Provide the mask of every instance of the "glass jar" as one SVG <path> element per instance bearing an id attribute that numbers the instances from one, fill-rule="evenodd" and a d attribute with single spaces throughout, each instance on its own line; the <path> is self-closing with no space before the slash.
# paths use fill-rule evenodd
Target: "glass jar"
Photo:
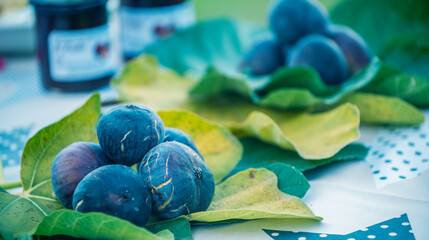
<path id="1" fill-rule="evenodd" d="M 118 66 L 118 59 L 112 48 L 112 43 L 111 34 L 109 34 L 108 17 L 106 6 L 107 0 L 31 0 L 30 2 L 34 5 L 36 14 L 36 22 L 38 49 L 38 54 L 41 70 L 42 81 L 44 86 L 49 89 L 59 89 L 63 91 L 87 91 L 99 88 L 109 83 Z"/>
<path id="2" fill-rule="evenodd" d="M 122 50 L 124 58 L 128 60 L 144 52 L 145 47 L 160 39 L 164 39 L 169 37 L 177 30 L 185 29 L 195 23 L 195 11 L 192 3 L 185 0 L 121 0 L 120 16 L 121 26 L 121 38 Z"/>

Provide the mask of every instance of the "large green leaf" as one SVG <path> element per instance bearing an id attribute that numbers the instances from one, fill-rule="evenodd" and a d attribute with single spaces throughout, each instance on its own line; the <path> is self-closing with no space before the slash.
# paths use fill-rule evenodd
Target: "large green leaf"
<path id="1" fill-rule="evenodd" d="M 0 193 L 0 232 L 12 235 L 14 237 L 32 233 L 43 218 L 55 210 L 63 208 L 61 204 L 57 201 L 54 195 L 51 182 L 51 168 L 52 162 L 55 157 L 63 148 L 76 141 L 96 141 L 95 127 L 100 113 L 100 98 L 98 93 L 89 99 L 83 106 L 71 114 L 59 121 L 41 130 L 29 140 L 25 146 L 21 162 L 21 178 L 24 190 L 23 192 L 16 196 L 5 193 Z"/>
<path id="2" fill-rule="evenodd" d="M 412 105 L 398 98 L 394 97 L 390 97 L 379 95 L 367 93 L 355 93 L 348 97 L 345 101 L 352 103 L 359 107 L 362 121 L 369 123 L 380 124 L 403 125 L 419 125 L 424 122 L 425 117 L 424 114 Z"/>
<path id="3" fill-rule="evenodd" d="M 428 47 L 429 41 L 428 33 L 429 31 L 429 18 L 427 12 L 429 8 L 429 2 L 425 0 L 412 0 L 408 1 L 396 0 L 348 0 L 340 2 L 331 12 L 331 17 L 333 21 L 351 26 L 353 28 L 364 37 L 374 52 L 384 60 L 411 73 L 421 74 L 422 76 L 429 77 L 429 72 L 426 65 L 429 55 Z"/>
<path id="4" fill-rule="evenodd" d="M 225 127 L 212 123 L 204 119 L 193 113 L 184 111 L 173 110 L 169 111 L 158 111 L 158 113 L 163 120 L 165 126 L 177 128 L 182 130 L 189 134 L 194 141 L 203 156 L 205 161 L 212 172 L 216 182 L 221 181 L 235 166 L 241 158 L 243 150 L 241 145 L 237 138 Z"/>
<path id="5" fill-rule="evenodd" d="M 294 167 L 298 170 L 303 172 L 321 166 L 328 164 L 335 161 L 360 160 L 364 159 L 367 155 L 368 149 L 359 144 L 350 144 L 345 147 L 339 152 L 330 158 L 314 161 L 304 159 L 295 152 L 282 149 L 273 145 L 264 143 L 254 138 L 242 138 L 240 140 L 244 148 L 244 153 L 242 158 L 237 166 L 231 173 L 231 175 L 249 168 L 262 168 L 277 163 L 284 163 Z M 280 176 L 278 181 L 281 181 Z"/>
<path id="6" fill-rule="evenodd" d="M 53 211 L 62 208 L 61 204 L 55 200 L 47 199 L 36 195 L 27 197 L 14 195 L 6 193 L 0 192 L 0 232 L 4 237 L 9 236 L 8 239 L 13 239 L 22 235 L 31 234 L 44 217 Z"/>
<path id="7" fill-rule="evenodd" d="M 308 207 L 298 198 L 284 193 L 279 190 L 277 186 L 277 178 L 275 173 L 265 169 L 249 169 L 233 176 L 216 186 L 215 193 L 213 200 L 207 211 L 194 213 L 186 217 L 191 221 L 211 223 L 222 222 L 228 220 L 243 220 L 269 218 L 302 218 L 320 220 L 322 219 L 314 215 Z"/>
<path id="8" fill-rule="evenodd" d="M 193 236 L 191 231 L 191 227 L 189 221 L 184 217 L 180 217 L 178 218 L 164 221 L 146 225 L 146 228 L 154 233 L 157 233 L 164 230 L 168 230 L 174 234 L 174 239 L 177 240 L 192 240 Z"/>
<path id="9" fill-rule="evenodd" d="M 285 149 L 294 150 L 302 157 L 306 159 L 323 159 L 331 157 L 347 145 L 355 140 L 359 137 L 359 111 L 353 104 L 344 104 L 330 111 L 316 114 L 302 113 L 290 115 L 284 114 L 270 114 L 271 118 L 265 114 L 260 112 L 254 112 L 242 123 L 231 125 L 231 130 L 240 136 L 253 136 L 265 142 L 279 146 Z"/>
<path id="10" fill-rule="evenodd" d="M 366 69 L 354 75 L 342 84 L 337 86 L 329 86 L 324 83 L 316 71 L 308 67 L 281 68 L 274 73 L 265 86 L 255 88 L 254 80 L 249 80 L 246 75 L 234 73 L 235 78 L 210 67 L 203 77 L 190 91 L 190 96 L 196 99 L 208 99 L 218 95 L 235 93 L 251 100 L 256 104 L 260 104 L 264 106 L 282 109 L 305 109 L 323 107 L 327 105 L 332 105 L 336 103 L 348 94 L 365 86 L 375 77 L 380 67 L 380 61 L 375 57 Z"/>
<path id="11" fill-rule="evenodd" d="M 238 66 L 244 53 L 253 43 L 258 36 L 266 34 L 266 30 L 258 26 L 241 21 L 233 21 L 225 19 L 217 19 L 215 20 L 205 21 L 198 23 L 187 31 L 184 31 L 176 34 L 172 37 L 158 42 L 152 45 L 147 49 L 146 53 L 156 56 L 160 63 L 164 66 L 174 70 L 181 74 L 189 72 L 195 76 L 202 76 L 208 67 L 212 65 L 224 72 L 236 72 Z"/>
<path id="12" fill-rule="evenodd" d="M 143 239 L 166 240 L 174 239 L 173 234 L 167 230 L 154 234 L 144 228 L 135 225 L 125 220 L 101 213 L 82 213 L 72 210 L 65 209 L 56 211 L 44 218 L 38 227 L 35 235 L 51 236 L 58 235 L 64 235 L 78 238 L 93 239 L 110 239 L 114 240 L 119 239 Z"/>
<path id="13" fill-rule="evenodd" d="M 414 105 L 421 107 L 425 107 L 429 106 L 429 79 L 421 78 L 423 77 L 412 76 L 405 74 L 400 70 L 396 68 L 384 65 L 380 70 L 376 78 L 368 85 L 360 91 L 366 92 L 385 95 L 396 97 L 398 97 Z"/>

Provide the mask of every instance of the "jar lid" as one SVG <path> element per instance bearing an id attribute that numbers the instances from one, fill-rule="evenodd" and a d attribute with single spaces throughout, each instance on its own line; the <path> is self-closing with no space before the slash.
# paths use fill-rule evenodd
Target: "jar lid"
<path id="1" fill-rule="evenodd" d="M 62 6 L 81 5 L 87 5 L 102 4 L 108 1 L 106 0 L 30 0 L 30 4 L 41 5 Z"/>

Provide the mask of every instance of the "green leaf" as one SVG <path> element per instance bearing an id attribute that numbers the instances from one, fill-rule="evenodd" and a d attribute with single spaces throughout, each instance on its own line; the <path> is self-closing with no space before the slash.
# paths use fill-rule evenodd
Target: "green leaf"
<path id="1" fill-rule="evenodd" d="M 396 97 L 400 98 L 416 106 L 421 107 L 429 107 L 429 79 L 427 79 L 415 76 L 410 76 L 404 73 L 400 70 L 396 68 L 390 66 L 384 65 L 380 70 L 378 74 L 372 82 L 360 91 L 378 94 Z"/>
<path id="2" fill-rule="evenodd" d="M 9 235 L 16 239 L 20 235 L 33 233 L 37 226 L 44 217 L 53 211 L 62 208 L 62 205 L 55 200 L 52 200 L 48 198 L 45 199 L 39 196 L 18 196 L 6 193 L 0 193 L 0 233 L 5 236 Z"/>
<path id="3" fill-rule="evenodd" d="M 253 112 L 244 122 L 230 125 L 231 130 L 239 136 L 252 136 L 257 138 L 264 142 L 273 144 L 289 150 L 294 150 L 302 157 L 306 159 L 323 159 L 331 157 L 347 145 L 355 140 L 359 137 L 359 110 L 353 104 L 344 104 L 330 111 L 316 114 L 302 113 L 290 115 L 286 114 L 271 114 L 270 117 L 263 113 L 259 112 Z"/>
<path id="4" fill-rule="evenodd" d="M 41 130 L 30 139 L 25 146 L 21 162 L 21 178 L 24 191 L 17 196 L 4 193 L 0 193 L 0 232 L 10 234 L 16 237 L 25 234 L 32 234 L 42 219 L 55 210 L 64 208 L 56 199 L 53 192 L 51 181 L 51 169 L 52 161 L 60 150 L 72 143 L 78 141 L 96 141 L 95 127 L 100 113 L 100 98 L 97 93 L 89 99 L 83 106 L 71 114 L 59 121 Z"/>
<path id="5" fill-rule="evenodd" d="M 404 72 L 418 76 L 424 76 L 429 79 L 429 71 L 427 67 L 427 62 L 429 62 L 429 35 L 426 31 L 425 33 L 400 35 L 389 40 L 384 46 L 380 53 L 386 63 L 391 64 L 403 70 Z"/>
<path id="6" fill-rule="evenodd" d="M 170 110 L 172 111 L 158 111 L 158 113 L 163 120 L 165 126 L 170 127 L 178 128 L 189 134 L 194 141 L 203 156 L 206 163 L 214 175 L 215 182 L 221 181 L 235 166 L 240 161 L 243 150 L 241 145 L 237 138 L 225 127 L 212 123 L 204 119 L 193 113 L 184 111 Z"/>
<path id="7" fill-rule="evenodd" d="M 237 78 L 229 77 L 219 71 L 214 67 L 209 67 L 206 72 L 204 76 L 190 89 L 189 93 L 191 98 L 198 100 L 203 99 L 207 99 L 228 93 L 235 93 L 242 96 L 250 99 L 255 102 L 259 101 L 256 94 L 248 82 L 246 82 L 244 75 L 240 75 Z"/>
<path id="8" fill-rule="evenodd" d="M 224 72 L 236 72 L 243 55 L 251 46 L 255 40 L 259 35 L 264 35 L 268 32 L 264 28 L 242 21 L 237 20 L 233 21 L 225 19 L 217 19 L 215 20 L 205 21 L 198 23 L 193 27 L 188 30 L 176 34 L 172 37 L 158 42 L 148 47 L 146 53 L 157 57 L 158 61 L 165 67 L 172 69 L 180 74 L 189 73 L 197 77 L 203 75 L 209 66 L 214 66 Z"/>
<path id="9" fill-rule="evenodd" d="M 284 193 L 279 190 L 277 186 L 277 178 L 275 173 L 265 169 L 249 169 L 233 176 L 216 186 L 215 193 L 213 200 L 207 211 L 194 213 L 186 217 L 191 221 L 212 223 L 221 222 L 227 220 L 244 220 L 270 218 L 304 218 L 308 219 L 321 220 L 321 218 L 314 215 L 308 207 L 298 198 Z"/>
<path id="10" fill-rule="evenodd" d="M 5 193 L 7 193 L 7 191 L 0 187 L 0 192 Z"/>
<path id="11" fill-rule="evenodd" d="M 388 63 L 398 67 L 404 67 L 413 73 L 419 74 L 423 73 L 425 77 L 429 77 L 426 65 L 428 57 L 428 44 L 429 18 L 427 12 L 429 8 L 429 2 L 425 0 L 412 0 L 408 1 L 396 0 L 347 0 L 340 3 L 332 9 L 330 16 L 333 21 L 339 23 L 349 25 L 365 38 L 375 54 L 379 56 Z"/>
<path id="12" fill-rule="evenodd" d="M 339 90 L 339 86 L 329 86 L 325 84 L 321 79 L 319 74 L 312 68 L 308 67 L 294 67 L 290 68 L 282 67 L 272 74 L 271 79 L 268 84 L 258 91 L 259 96 L 264 96 L 268 94 L 273 91 L 285 88 L 296 88 L 303 89 L 307 90 L 316 96 L 323 97 L 327 97 L 333 94 Z"/>
<path id="13" fill-rule="evenodd" d="M 75 142 L 80 141 L 97 142 L 97 138 L 95 128 L 97 122 L 100 114 L 100 97 L 97 93 L 89 99 L 84 105 L 73 113 L 59 121 L 41 130 L 26 143 L 21 162 L 21 177 L 24 190 L 24 194 L 35 195 L 42 196 L 46 198 L 54 199 L 51 181 L 51 166 L 54 159 L 59 152 L 67 146 Z"/>
<path id="14" fill-rule="evenodd" d="M 78 238 L 93 239 L 110 239 L 114 240 L 119 239 L 146 239 L 163 240 L 174 239 L 173 234 L 167 230 L 154 234 L 144 228 L 135 225 L 125 220 L 101 213 L 82 213 L 72 210 L 65 209 L 56 211 L 44 218 L 38 227 L 35 235 L 51 236 L 58 235 L 64 235 Z"/>
<path id="15" fill-rule="evenodd" d="M 368 149 L 359 144 L 349 144 L 336 154 L 330 158 L 314 161 L 304 159 L 295 152 L 279 148 L 279 147 L 264 143 L 254 138 L 242 138 L 240 141 L 244 148 L 244 152 L 243 157 L 230 175 L 231 175 L 249 168 L 262 168 L 277 163 L 284 163 L 294 167 L 298 170 L 303 172 L 321 166 L 329 164 L 335 161 L 362 160 L 367 156 Z M 283 180 L 279 176 L 279 181 Z"/>
<path id="16" fill-rule="evenodd" d="M 310 68 L 284 68 L 279 70 L 273 74 L 272 79 L 269 84 L 260 90 L 260 93 L 265 94 L 261 99 L 261 104 L 265 106 L 274 107 L 284 109 L 315 108 L 329 105 L 333 105 L 352 92 L 356 91 L 370 83 L 376 75 L 380 68 L 381 64 L 380 60 L 376 56 L 366 68 L 352 76 L 343 83 L 337 86 L 327 86 L 321 79 L 317 72 Z"/>
<path id="17" fill-rule="evenodd" d="M 381 65 L 378 58 L 374 58 L 367 68 L 351 77 L 341 85 L 337 86 L 327 86 L 321 79 L 316 71 L 307 67 L 283 68 L 276 71 L 271 77 L 265 86 L 257 88 L 253 87 L 255 81 L 247 79 L 249 78 L 242 74 L 233 73 L 229 76 L 212 67 L 206 73 L 203 77 L 190 91 L 190 96 L 196 99 L 207 99 L 224 94 L 224 95 L 233 93 L 252 100 L 255 104 L 282 109 L 298 109 L 319 108 L 337 103 L 341 99 L 348 94 L 365 86 L 375 77 Z"/>
<path id="18" fill-rule="evenodd" d="M 362 122 L 374 124 L 408 125 L 419 125 L 424 122 L 425 117 L 423 113 L 415 107 L 400 99 L 395 97 L 390 97 L 379 95 L 367 93 L 356 93 L 345 99 L 345 101 L 356 105 L 360 109 L 361 117 Z"/>
<path id="19" fill-rule="evenodd" d="M 191 231 L 191 227 L 189 222 L 186 218 L 182 217 L 179 217 L 179 218 L 168 220 L 147 225 L 146 228 L 154 233 L 160 232 L 160 231 L 164 230 L 168 230 L 172 233 L 174 234 L 174 239 L 177 240 L 192 240 L 193 236 Z"/>
<path id="20" fill-rule="evenodd" d="M 287 194 L 301 198 L 305 196 L 306 193 L 310 187 L 309 183 L 305 176 L 298 170 L 294 167 L 280 162 L 276 162 L 278 163 L 272 163 L 263 167 L 271 171 L 277 175 L 278 181 L 278 186 L 279 190 Z"/>

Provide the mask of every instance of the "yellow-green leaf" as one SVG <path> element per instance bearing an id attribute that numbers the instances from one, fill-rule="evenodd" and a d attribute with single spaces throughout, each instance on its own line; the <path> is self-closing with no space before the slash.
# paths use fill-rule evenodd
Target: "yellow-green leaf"
<path id="1" fill-rule="evenodd" d="M 159 111 L 158 113 L 167 127 L 172 127 L 180 129 L 189 134 L 194 141 L 203 156 L 205 161 L 212 172 L 216 182 L 221 181 L 236 165 L 240 160 L 242 155 L 243 149 L 241 144 L 238 140 L 227 128 L 210 122 L 193 113 L 184 111 L 172 110 L 170 111 Z"/>
<path id="2" fill-rule="evenodd" d="M 331 157 L 341 150 L 345 146 L 357 139 L 359 136 L 359 111 L 356 106 L 349 104 L 344 104 L 327 112 L 311 114 L 307 113 L 289 114 L 273 113 L 269 116 L 260 112 L 252 112 L 244 122 L 237 124 L 231 124 L 231 130 L 240 136 L 253 136 L 265 142 L 279 146 L 285 149 L 297 151 L 300 156 L 306 159 L 323 159 Z"/>
<path id="3" fill-rule="evenodd" d="M 212 202 L 207 211 L 194 213 L 188 216 L 189 221 L 212 223 L 219 222 L 223 222 L 227 220 L 244 220 L 270 218 L 302 218 L 320 220 L 322 219 L 314 215 L 310 209 L 298 198 L 284 193 L 279 190 L 277 186 L 277 176 L 272 172 L 265 169 L 249 169 L 233 176 L 216 186 L 215 194 Z"/>
<path id="4" fill-rule="evenodd" d="M 398 98 L 379 95 L 367 93 L 355 93 L 348 97 L 345 101 L 355 104 L 359 109 L 361 114 L 361 118 L 362 122 L 374 124 L 408 125 L 418 125 L 424 122 L 425 117 L 422 112 L 412 105 Z"/>
<path id="5" fill-rule="evenodd" d="M 157 61 L 154 57 L 147 55 L 142 55 L 142 56 L 134 59 L 127 63 L 119 76 L 115 78 L 112 82 L 113 85 L 118 92 L 121 99 L 127 101 L 136 101 L 150 106 L 155 109 L 167 109 L 176 108 L 187 104 L 188 100 L 188 90 L 192 85 L 192 81 L 191 81 L 185 77 L 180 76 L 174 72 L 160 67 Z"/>

